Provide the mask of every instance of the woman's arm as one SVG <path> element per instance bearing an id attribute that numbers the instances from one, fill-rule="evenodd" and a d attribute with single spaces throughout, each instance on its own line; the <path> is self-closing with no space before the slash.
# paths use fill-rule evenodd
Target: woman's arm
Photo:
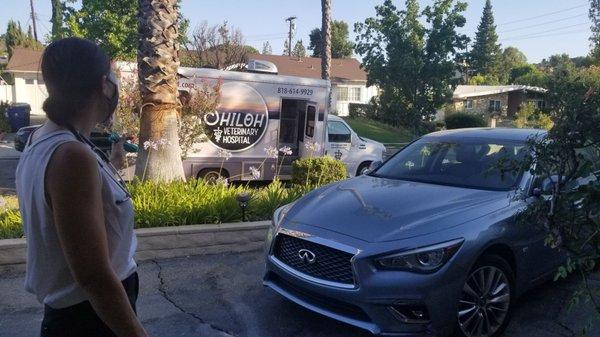
<path id="1" fill-rule="evenodd" d="M 68 142 L 58 147 L 52 156 L 47 168 L 45 182 L 46 192 L 53 210 L 55 223 L 62 248 L 74 279 L 87 294 L 94 309 L 99 316 L 116 335 L 124 337 L 148 336 L 132 309 L 123 286 L 110 265 L 103 211 L 103 201 L 101 197 L 101 180 L 96 159 L 82 143 Z"/>

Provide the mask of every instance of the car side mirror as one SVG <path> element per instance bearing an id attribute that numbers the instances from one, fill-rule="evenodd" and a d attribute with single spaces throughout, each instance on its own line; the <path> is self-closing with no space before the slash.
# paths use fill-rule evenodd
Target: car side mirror
<path id="1" fill-rule="evenodd" d="M 382 163 L 382 161 L 373 161 L 369 166 L 368 170 L 364 174 L 369 173 L 374 171 L 380 167 L 381 167 Z"/>

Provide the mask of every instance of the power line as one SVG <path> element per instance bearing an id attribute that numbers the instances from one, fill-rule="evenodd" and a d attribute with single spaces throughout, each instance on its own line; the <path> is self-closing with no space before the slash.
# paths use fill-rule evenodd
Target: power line
<path id="1" fill-rule="evenodd" d="M 507 41 L 524 40 L 538 38 L 552 37 L 557 36 L 566 35 L 584 32 L 589 31 L 586 29 L 581 29 L 577 30 L 562 32 L 551 34 L 544 34 L 519 38 L 511 38 L 503 40 L 503 41 Z"/>
<path id="2" fill-rule="evenodd" d="M 576 27 L 584 25 L 588 25 L 591 23 L 587 22 L 585 23 L 580 23 L 566 26 L 560 27 L 553 29 L 544 30 L 544 31 L 533 32 L 523 35 L 519 35 L 505 38 L 504 40 L 509 39 L 507 40 L 518 38 L 532 36 L 530 35 L 545 34 L 551 32 L 560 31 L 564 29 Z"/>
<path id="3" fill-rule="evenodd" d="M 580 17 L 587 16 L 587 12 L 583 14 L 579 14 L 572 16 L 564 18 L 548 21 L 547 21 L 537 24 L 530 25 L 512 29 L 504 30 L 500 30 L 497 32 L 502 33 L 517 31 L 546 25 L 564 21 L 571 19 Z"/>
<path id="4" fill-rule="evenodd" d="M 564 9 L 535 16 L 525 18 L 516 20 L 499 23 L 498 26 L 515 23 L 527 21 L 539 18 L 556 14 L 562 13 L 573 10 L 579 8 L 586 7 L 588 6 L 587 1 L 586 3 L 581 5 Z"/>

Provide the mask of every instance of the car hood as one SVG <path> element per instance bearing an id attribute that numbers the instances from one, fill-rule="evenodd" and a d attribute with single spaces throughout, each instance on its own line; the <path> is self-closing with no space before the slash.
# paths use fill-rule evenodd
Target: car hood
<path id="1" fill-rule="evenodd" d="M 380 178 L 364 175 L 321 188 L 300 199 L 288 212 L 287 221 L 300 223 L 329 230 L 369 242 L 382 242 L 403 239 L 423 235 L 453 227 L 508 206 L 511 200 L 511 192 L 488 191 Z"/>

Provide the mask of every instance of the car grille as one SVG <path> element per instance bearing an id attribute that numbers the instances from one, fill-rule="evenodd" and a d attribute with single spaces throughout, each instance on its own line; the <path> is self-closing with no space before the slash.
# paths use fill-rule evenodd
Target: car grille
<path id="1" fill-rule="evenodd" d="M 354 278 L 351 263 L 352 254 L 329 247 L 294 237 L 283 234 L 279 234 L 276 240 L 274 250 L 274 256 L 282 262 L 291 267 L 303 273 L 316 278 L 328 281 L 346 284 L 354 284 Z M 302 259 L 299 254 L 302 249 L 308 250 L 314 254 L 315 258 L 314 263 L 311 264 Z"/>

